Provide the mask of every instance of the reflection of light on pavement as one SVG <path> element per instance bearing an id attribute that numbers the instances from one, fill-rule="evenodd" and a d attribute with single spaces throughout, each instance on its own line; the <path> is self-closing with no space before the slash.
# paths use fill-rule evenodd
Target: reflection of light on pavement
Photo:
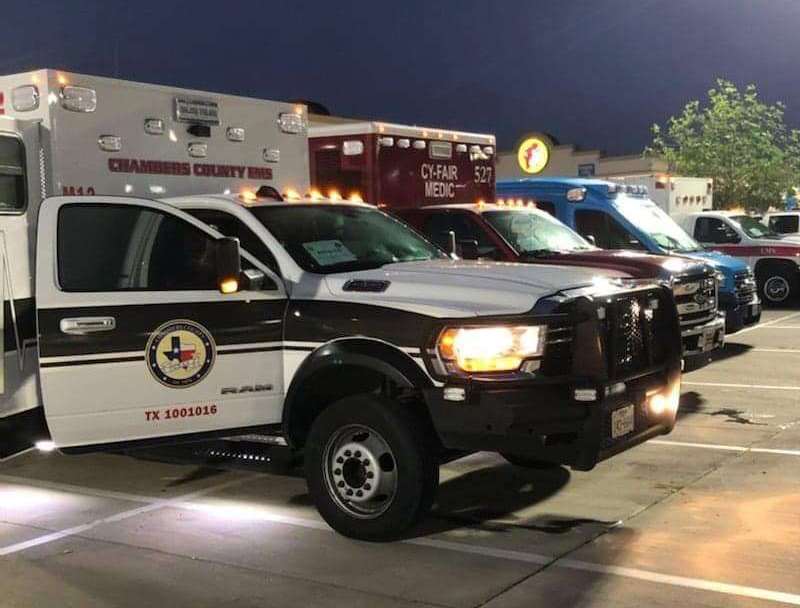
<path id="1" fill-rule="evenodd" d="M 702 529 L 713 530 L 713 537 L 703 541 L 700 550 L 695 553 L 693 559 L 697 574 L 707 578 L 729 579 L 734 571 L 743 564 L 747 564 L 747 568 L 738 572 L 763 585 L 772 572 L 779 576 L 782 568 L 772 568 L 772 556 L 780 556 L 786 547 L 797 547 L 800 543 L 800 493 L 786 493 L 745 500 L 739 490 L 706 497 L 692 506 L 697 516 L 706 522 L 713 521 L 713 527 L 705 525 Z M 737 505 L 733 513 L 727 514 L 732 505 Z"/>
<path id="2" fill-rule="evenodd" d="M 211 501 L 209 502 L 181 502 L 176 505 L 180 508 L 208 515 L 212 519 L 233 522 L 268 522 L 281 523 L 303 527 L 330 531 L 330 529 L 324 522 L 311 519 L 299 518 L 285 515 L 256 504 L 251 504 L 241 501 Z"/>
<path id="3" fill-rule="evenodd" d="M 50 510 L 57 510 L 61 507 L 73 505 L 78 501 L 78 497 L 42 489 L 20 486 L 8 486 L 0 488 L 0 515 L 6 516 L 17 515 L 31 515 L 31 511 L 45 506 Z"/>

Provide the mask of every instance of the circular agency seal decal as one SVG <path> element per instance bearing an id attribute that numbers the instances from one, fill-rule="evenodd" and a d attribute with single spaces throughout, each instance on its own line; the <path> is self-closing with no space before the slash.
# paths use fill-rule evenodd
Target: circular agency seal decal
<path id="1" fill-rule="evenodd" d="M 215 346 L 209 331 L 197 323 L 186 320 L 175 320 L 166 323 L 157 328 L 147 343 L 146 352 L 146 360 L 148 368 L 154 377 L 164 385 L 175 388 L 189 387 L 199 382 L 211 371 L 216 355 Z"/>

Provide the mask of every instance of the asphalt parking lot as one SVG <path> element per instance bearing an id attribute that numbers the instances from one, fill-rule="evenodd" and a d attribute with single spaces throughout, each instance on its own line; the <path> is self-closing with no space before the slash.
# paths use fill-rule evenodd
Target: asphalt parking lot
<path id="1" fill-rule="evenodd" d="M 107 455 L 71 456 L 29 453 L 0 465 L 0 607 L 237 606 L 455 606 L 739 606 L 800 605 L 800 310 L 766 310 L 761 326 L 732 335 L 722 356 L 712 365 L 684 376 L 679 426 L 671 435 L 648 443 L 583 473 L 565 470 L 529 471 L 515 468 L 492 454 L 476 454 L 444 466 L 436 513 L 409 540 L 391 545 L 350 541 L 332 532 L 315 513 L 302 479 L 244 472 L 228 472 Z"/>

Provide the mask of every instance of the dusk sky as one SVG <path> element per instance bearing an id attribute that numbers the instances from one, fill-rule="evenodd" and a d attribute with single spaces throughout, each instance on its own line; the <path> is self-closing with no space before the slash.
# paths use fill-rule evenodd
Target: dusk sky
<path id="1" fill-rule="evenodd" d="M 647 0 L 541 1 L 405 0 L 401 2 L 289 2 L 248 0 L 172 2 L 94 0 L 9 2 L 0 25 L 0 74 L 45 67 L 273 99 L 307 98 L 326 104 L 334 114 L 497 133 L 500 149 L 510 147 L 525 131 L 546 131 L 565 143 L 617 153 L 639 153 L 649 140 L 649 125 L 679 111 L 686 102 L 703 95 L 719 75 L 742 85 L 753 81 L 767 100 L 787 103 L 787 122 L 800 128 L 800 0 Z"/>

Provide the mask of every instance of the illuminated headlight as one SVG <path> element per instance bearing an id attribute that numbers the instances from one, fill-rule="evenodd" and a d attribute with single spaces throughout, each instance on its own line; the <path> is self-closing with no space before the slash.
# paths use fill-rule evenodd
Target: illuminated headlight
<path id="1" fill-rule="evenodd" d="M 440 335 L 437 345 L 438 354 L 446 364 L 455 364 L 462 372 L 497 372 L 518 370 L 526 359 L 539 357 L 543 354 L 546 326 L 484 326 L 480 327 L 446 328 Z"/>
<path id="2" fill-rule="evenodd" d="M 306 132 L 306 121 L 303 115 L 292 112 L 287 112 L 279 114 L 277 121 L 279 127 L 282 132 L 290 134 L 301 134 Z"/>

